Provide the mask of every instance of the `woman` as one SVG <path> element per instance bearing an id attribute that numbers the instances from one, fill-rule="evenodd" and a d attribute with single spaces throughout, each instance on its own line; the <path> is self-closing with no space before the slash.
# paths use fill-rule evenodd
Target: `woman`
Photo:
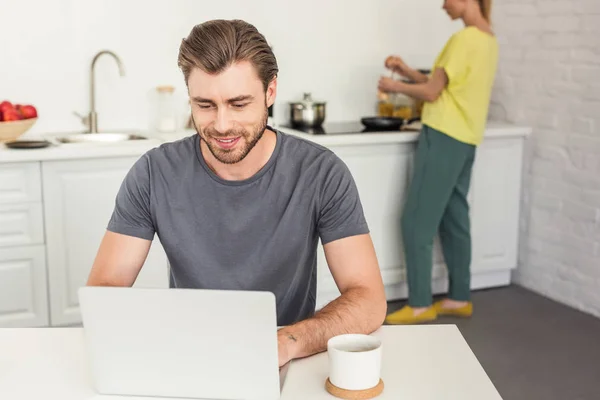
<path id="1" fill-rule="evenodd" d="M 466 27 L 452 36 L 436 60 L 430 77 L 407 66 L 400 57 L 390 56 L 385 63 L 386 67 L 417 82 L 410 84 L 383 77 L 379 83 L 379 90 L 384 93 L 401 93 L 426 102 L 422 114 L 423 127 L 416 152 L 415 169 L 402 216 L 402 231 L 408 276 L 409 298 L 408 305 L 387 317 L 386 322 L 393 324 L 407 324 L 434 320 L 439 315 L 471 316 L 470 279 L 471 245 L 469 211 L 467 197 L 476 147 L 482 141 L 498 59 L 498 45 L 490 25 L 491 0 L 445 0 L 443 8 L 452 19 L 462 19 Z M 433 240 L 438 230 L 449 277 L 449 297 L 432 305 L 431 281 Z"/>

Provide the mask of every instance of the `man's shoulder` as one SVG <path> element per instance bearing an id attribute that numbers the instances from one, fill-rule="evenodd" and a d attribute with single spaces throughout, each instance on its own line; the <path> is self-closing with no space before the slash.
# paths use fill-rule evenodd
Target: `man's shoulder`
<path id="1" fill-rule="evenodd" d="M 321 162 L 335 162 L 339 159 L 333 151 L 326 147 L 304 138 L 291 134 L 280 131 L 279 132 L 283 140 L 282 150 L 285 155 L 295 161 L 305 161 L 312 162 L 316 161 Z"/>
<path id="2" fill-rule="evenodd" d="M 286 165 L 291 167 L 299 174 L 303 175 L 308 174 L 318 181 L 328 180 L 336 177 L 347 176 L 350 172 L 346 164 L 335 152 L 328 148 L 307 139 L 279 131 L 283 139 L 282 160 Z"/>
<path id="3" fill-rule="evenodd" d="M 179 162 L 183 159 L 186 159 L 195 155 L 196 137 L 195 134 L 177 140 L 161 144 L 145 153 L 144 156 L 151 164 L 167 162 Z"/>

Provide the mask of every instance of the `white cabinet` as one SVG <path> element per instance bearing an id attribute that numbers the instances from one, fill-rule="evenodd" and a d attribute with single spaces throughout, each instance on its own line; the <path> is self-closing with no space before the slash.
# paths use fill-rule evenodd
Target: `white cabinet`
<path id="1" fill-rule="evenodd" d="M 38 162 L 0 164 L 0 327 L 31 327 L 47 325 L 49 320 L 48 312 L 47 277 L 43 229 L 44 224 L 42 209 L 40 166 Z"/>
<path id="2" fill-rule="evenodd" d="M 495 271 L 516 268 L 517 264 L 518 237 L 522 166 L 523 142 L 520 138 L 488 139 L 479 147 L 473 173 L 471 191 L 471 212 L 473 251 L 472 272 Z"/>
<path id="3" fill-rule="evenodd" d="M 487 138 L 477 151 L 469 195 L 472 242 L 472 289 L 506 285 L 510 278 L 510 270 L 516 267 L 517 257 L 519 209 L 521 190 L 523 137 Z M 377 144 L 358 146 L 330 147 L 348 166 L 356 182 L 377 254 L 388 300 L 407 297 L 406 272 L 400 224 L 403 206 L 412 175 L 416 143 Z M 340 294 L 328 269 L 323 250 L 319 245 L 318 259 L 318 287 L 317 306 L 321 307 Z M 447 273 L 438 236 L 434 239 L 432 283 L 434 293 L 446 292 Z"/>
<path id="4" fill-rule="evenodd" d="M 115 197 L 126 174 L 138 158 L 116 158 L 47 162 L 43 163 L 44 210 L 46 219 L 46 238 L 49 279 L 50 311 L 52 325 L 74 324 L 81 322 L 77 294 L 78 288 L 85 285 L 99 246 L 114 207 Z M 159 242 L 156 239 L 136 284 L 147 287 L 168 287 L 167 261 Z"/>
<path id="5" fill-rule="evenodd" d="M 0 327 L 29 327 L 46 326 L 48 322 L 48 304 L 45 254 L 43 246 L 24 246 L 20 247 L 0 248 Z"/>
<path id="6" fill-rule="evenodd" d="M 0 327 L 51 326 L 77 324 L 81 322 L 77 294 L 78 288 L 85 284 L 115 204 L 115 198 L 125 176 L 139 156 L 120 157 L 113 155 L 98 158 L 55 161 L 0 163 Z M 469 196 L 473 245 L 472 262 L 472 288 L 481 288 L 505 285 L 510 281 L 510 272 L 517 264 L 518 228 L 524 134 L 503 134 L 489 135 L 478 149 Z M 407 297 L 408 293 L 400 224 L 403 206 L 411 177 L 416 143 L 411 140 L 390 141 L 386 139 L 365 144 L 340 142 L 329 146 L 348 166 L 356 182 L 371 233 L 389 300 Z M 135 286 L 141 287 L 169 287 L 168 262 L 160 241 L 156 237 Z M 317 257 L 318 280 L 317 307 L 321 306 L 337 297 L 339 292 L 328 269 L 323 250 L 319 245 Z M 438 293 L 446 290 L 446 270 L 437 237 L 434 243 L 433 292 Z"/>

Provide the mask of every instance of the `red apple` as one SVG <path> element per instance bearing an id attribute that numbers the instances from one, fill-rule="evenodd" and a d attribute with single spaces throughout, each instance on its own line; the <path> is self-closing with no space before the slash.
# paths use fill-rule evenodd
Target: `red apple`
<path id="1" fill-rule="evenodd" d="M 2 101 L 4 102 L 0 103 L 0 112 L 5 112 L 5 111 L 10 109 L 14 109 L 14 107 L 11 103 L 7 101 Z"/>
<path id="2" fill-rule="evenodd" d="M 37 116 L 37 111 L 35 107 L 31 105 L 20 105 L 16 107 L 18 108 L 17 109 L 24 119 L 36 118 Z"/>
<path id="3" fill-rule="evenodd" d="M 3 116 L 3 121 L 14 121 L 21 120 L 22 118 L 20 114 L 16 109 L 12 108 L 10 109 L 6 109 L 2 112 Z"/>
<path id="4" fill-rule="evenodd" d="M 22 113 L 21 109 L 22 105 L 18 104 L 13 104 L 14 109 L 18 112 L 22 120 L 23 119 L 24 119 L 23 113 Z"/>

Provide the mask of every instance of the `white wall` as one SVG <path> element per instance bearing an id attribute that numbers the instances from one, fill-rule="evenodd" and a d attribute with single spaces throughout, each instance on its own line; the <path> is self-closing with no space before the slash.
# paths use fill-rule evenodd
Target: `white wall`
<path id="1" fill-rule="evenodd" d="M 491 113 L 492 117 L 535 127 L 529 146 L 525 176 L 520 264 L 515 278 L 517 282 L 559 301 L 600 316 L 600 83 L 600 0 L 561 0 L 557 1 L 505 0 L 497 3 L 494 13 L 496 28 L 501 44 L 501 59 Z"/>
<path id="2" fill-rule="evenodd" d="M 241 18 L 255 24 L 273 46 L 280 66 L 280 88 L 274 116 L 279 123 L 287 119 L 286 102 L 299 99 L 304 91 L 311 91 L 316 99 L 327 101 L 328 121 L 357 119 L 375 113 L 376 87 L 385 57 L 391 53 L 401 54 L 416 67 L 428 68 L 450 34 L 461 26 L 450 22 L 441 8 L 442 0 L 306 0 L 299 2 L 276 0 L 231 0 L 215 1 L 181 0 L 30 0 L 25 4 L 9 0 L 0 0 L 0 98 L 22 103 L 32 103 L 38 107 L 41 118 L 31 133 L 73 131 L 84 129 L 72 112 L 86 113 L 89 109 L 89 65 L 94 54 L 101 49 L 112 49 L 124 60 L 127 76 L 121 79 L 113 60 L 104 56 L 97 65 L 97 107 L 100 129 L 147 129 L 150 122 L 151 94 L 154 87 L 161 84 L 176 85 L 183 112 L 186 106 L 183 79 L 177 67 L 177 55 L 180 42 L 194 25 L 213 18 Z"/>

